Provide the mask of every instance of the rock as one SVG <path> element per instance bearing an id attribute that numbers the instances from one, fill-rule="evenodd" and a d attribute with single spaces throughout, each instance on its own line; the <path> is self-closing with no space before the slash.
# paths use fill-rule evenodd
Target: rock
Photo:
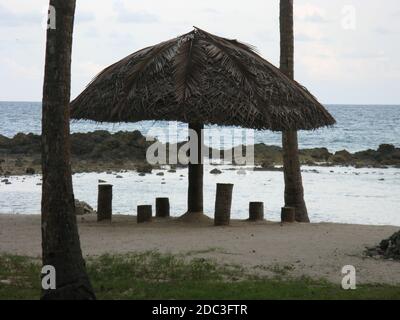
<path id="1" fill-rule="evenodd" d="M 159 172 L 155 175 L 160 176 L 164 176 L 164 173 L 163 172 Z"/>
<path id="2" fill-rule="evenodd" d="M 211 170 L 210 173 L 210 174 L 219 175 L 217 174 L 222 174 L 222 171 L 218 169 L 215 168 Z"/>
<path id="3" fill-rule="evenodd" d="M 101 179 L 100 180 L 99 178 L 98 183 L 106 183 L 106 181 Z"/>
<path id="4" fill-rule="evenodd" d="M 396 149 L 394 145 L 388 144 L 381 144 L 378 149 L 378 153 L 385 155 L 393 153 Z"/>
<path id="5" fill-rule="evenodd" d="M 5 179 L 1 180 L 2 183 L 6 183 L 9 182 L 9 179 Z"/>
<path id="6" fill-rule="evenodd" d="M 31 174 L 31 175 L 35 174 L 35 169 L 34 169 L 30 167 L 27 167 L 25 172 L 27 173 L 25 174 Z"/>
<path id="7" fill-rule="evenodd" d="M 332 155 L 328 150 L 327 148 L 314 148 L 312 149 L 304 149 L 300 151 L 300 154 L 312 157 L 314 160 L 321 161 L 327 161 Z"/>
<path id="8" fill-rule="evenodd" d="M 367 248 L 366 253 L 368 256 L 375 257 L 381 257 L 385 259 L 394 260 L 400 260 L 400 231 L 396 232 L 392 236 L 387 239 L 382 240 L 377 247 L 369 248 Z"/>
<path id="9" fill-rule="evenodd" d="M 172 173 L 176 173 L 176 169 L 170 169 L 166 172 Z"/>
<path id="10" fill-rule="evenodd" d="M 152 166 L 147 164 L 143 164 L 143 165 L 138 166 L 136 169 L 137 172 L 142 173 L 146 173 L 151 174 L 152 172 L 153 167 Z"/>
<path id="11" fill-rule="evenodd" d="M 343 150 L 341 151 L 337 151 L 334 155 L 332 159 L 333 162 L 335 163 L 344 164 L 348 164 L 352 162 L 353 161 L 353 157 L 347 150 Z"/>
<path id="12" fill-rule="evenodd" d="M 121 179 L 124 177 L 120 175 L 117 175 L 116 178 Z"/>
<path id="13" fill-rule="evenodd" d="M 76 215 L 80 215 L 91 214 L 95 213 L 94 209 L 88 204 L 86 202 L 80 201 L 76 199 L 75 202 L 75 211 Z"/>
<path id="14" fill-rule="evenodd" d="M 147 174 L 143 173 L 139 173 L 139 176 L 145 176 Z"/>

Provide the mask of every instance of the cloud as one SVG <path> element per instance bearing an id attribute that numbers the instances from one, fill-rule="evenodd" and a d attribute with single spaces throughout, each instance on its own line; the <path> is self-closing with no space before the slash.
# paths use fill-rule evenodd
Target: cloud
<path id="1" fill-rule="evenodd" d="M 39 13 L 41 12 L 35 13 L 28 13 L 30 14 L 22 13 L 16 13 L 3 6 L 0 3 L 0 26 L 9 27 L 16 27 L 24 25 L 37 23 L 41 23 L 43 16 Z"/>
<path id="2" fill-rule="evenodd" d="M 399 35 L 400 33 L 400 31 L 387 28 L 383 27 L 375 27 L 373 31 L 378 34 L 387 36 L 388 35 Z"/>
<path id="3" fill-rule="evenodd" d="M 299 19 L 305 22 L 316 23 L 325 23 L 329 22 L 329 19 L 327 19 L 325 11 L 319 7 L 311 5 L 312 4 L 308 4 L 304 5 L 300 5 L 294 6 L 294 14 L 295 18 Z"/>
<path id="4" fill-rule="evenodd" d="M 117 15 L 117 18 L 118 22 L 125 23 L 134 23 L 138 24 L 153 23 L 159 22 L 159 20 L 160 20 L 158 16 L 144 11 L 131 11 L 124 5 L 122 1 L 119 1 L 114 4 L 114 9 Z"/>
<path id="5" fill-rule="evenodd" d="M 88 12 L 77 10 L 75 17 L 75 22 L 78 23 L 83 23 L 90 22 L 95 20 L 95 16 L 93 13 L 89 12 Z"/>

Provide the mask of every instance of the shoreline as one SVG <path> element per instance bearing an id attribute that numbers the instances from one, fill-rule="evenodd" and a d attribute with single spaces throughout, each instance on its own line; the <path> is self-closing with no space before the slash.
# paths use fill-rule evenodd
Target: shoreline
<path id="1" fill-rule="evenodd" d="M 141 173 L 150 173 L 154 169 L 160 169 L 159 165 L 151 165 L 147 163 L 146 156 L 147 149 L 153 142 L 146 141 L 146 137 L 139 131 L 110 133 L 106 131 L 96 131 L 88 133 L 77 133 L 71 134 L 71 161 L 73 173 L 114 171 L 127 170 L 135 170 Z M 352 153 L 345 150 L 332 153 L 325 147 L 298 150 L 302 166 L 321 166 L 328 167 L 347 166 L 357 168 L 400 168 L 400 148 L 387 144 L 383 144 L 376 150 L 370 149 Z M 42 138 L 38 135 L 20 133 L 11 138 L 0 135 L 0 176 L 6 176 L 41 173 L 41 163 L 40 142 Z M 282 160 L 282 148 L 278 146 L 261 144 L 254 145 L 254 163 L 256 170 L 269 171 L 281 170 Z M 246 146 L 240 146 L 229 149 L 233 154 L 235 149 L 245 150 Z M 224 150 L 215 150 L 220 155 L 220 159 L 224 160 Z M 163 143 L 169 155 L 169 150 L 172 145 Z M 240 165 L 232 163 L 232 167 L 240 168 Z M 173 169 L 184 166 L 174 164 Z M 178 148 L 185 142 L 181 142 L 177 144 Z M 209 149 L 210 155 L 213 150 Z M 176 153 L 170 154 L 175 157 Z"/>
<path id="2" fill-rule="evenodd" d="M 374 226 L 328 223 L 303 224 L 299 223 L 281 225 L 276 222 L 261 222 L 253 223 L 245 221 L 233 220 L 230 227 L 213 227 L 212 222 L 190 223 L 179 222 L 175 219 L 154 219 L 151 223 L 137 224 L 135 216 L 115 215 L 112 223 L 106 222 L 97 223 L 95 215 L 77 216 L 83 254 L 87 256 L 97 256 L 105 253 L 114 254 L 122 254 L 132 252 L 158 251 L 162 253 L 182 254 L 195 258 L 209 258 L 221 263 L 237 264 L 256 274 L 273 275 L 276 270 L 284 268 L 289 276 L 297 277 L 306 276 L 316 279 L 324 279 L 339 284 L 342 278 L 341 267 L 350 264 L 356 266 L 358 283 L 377 283 L 400 284 L 399 262 L 367 257 L 364 253 L 366 247 L 374 246 L 381 240 L 398 231 L 398 227 L 388 226 Z M 36 257 L 40 256 L 40 215 L 14 215 L 0 214 L 0 254 L 15 254 Z"/>

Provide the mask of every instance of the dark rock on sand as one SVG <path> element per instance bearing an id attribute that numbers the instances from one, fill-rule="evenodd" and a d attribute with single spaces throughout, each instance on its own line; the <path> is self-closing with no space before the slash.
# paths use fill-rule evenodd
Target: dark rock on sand
<path id="1" fill-rule="evenodd" d="M 222 174 L 222 171 L 218 169 L 215 168 L 211 170 L 210 173 L 211 174 L 216 174 L 214 175 Z"/>
<path id="2" fill-rule="evenodd" d="M 80 201 L 76 199 L 75 202 L 75 211 L 76 215 L 79 215 L 92 214 L 96 212 L 90 205 L 85 202 L 81 201 Z"/>
<path id="3" fill-rule="evenodd" d="M 400 260 L 400 231 L 397 232 L 387 239 L 382 240 L 378 246 L 376 247 L 371 248 L 367 248 L 366 253 L 369 256 L 374 256 L 372 257 L 380 256 L 383 258 L 387 259 Z"/>

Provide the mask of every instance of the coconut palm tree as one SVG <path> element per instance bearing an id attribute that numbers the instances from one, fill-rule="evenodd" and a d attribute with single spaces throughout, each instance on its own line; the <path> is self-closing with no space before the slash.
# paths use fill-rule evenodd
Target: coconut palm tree
<path id="1" fill-rule="evenodd" d="M 285 187 L 284 197 L 286 206 L 295 207 L 296 211 L 296 220 L 300 222 L 310 222 L 304 198 L 304 194 L 298 150 L 298 139 L 297 130 L 284 130 L 282 133 L 283 159 Z M 293 20 L 293 0 L 280 0 L 280 45 L 281 49 L 280 60 L 280 69 L 289 79 L 294 79 L 294 43 Z"/>
<path id="2" fill-rule="evenodd" d="M 71 73 L 71 56 L 74 16 L 76 0 L 50 0 L 51 12 L 56 14 L 56 28 L 48 28 L 47 35 L 45 69 L 42 108 L 42 167 L 43 176 L 42 199 L 42 255 L 43 265 L 50 265 L 54 267 L 56 272 L 56 290 L 43 290 L 41 299 L 96 299 L 87 275 L 84 261 L 82 255 L 75 214 L 75 208 L 70 164 L 69 111 Z"/>

